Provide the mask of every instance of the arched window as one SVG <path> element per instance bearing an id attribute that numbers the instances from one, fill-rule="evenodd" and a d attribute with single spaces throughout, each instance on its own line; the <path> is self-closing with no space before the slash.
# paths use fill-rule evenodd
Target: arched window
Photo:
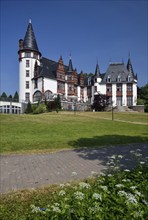
<path id="1" fill-rule="evenodd" d="M 33 101 L 36 102 L 41 101 L 42 97 L 42 93 L 40 91 L 36 91 L 33 96 Z"/>
<path id="2" fill-rule="evenodd" d="M 44 95 L 45 95 L 46 100 L 50 100 L 52 96 L 52 92 L 50 90 L 46 90 L 48 91 L 45 91 Z"/>

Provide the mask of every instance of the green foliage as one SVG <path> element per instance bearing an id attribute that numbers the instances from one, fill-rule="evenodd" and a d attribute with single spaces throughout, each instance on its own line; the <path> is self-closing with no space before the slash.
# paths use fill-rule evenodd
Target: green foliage
<path id="1" fill-rule="evenodd" d="M 30 100 L 27 104 L 27 106 L 25 110 L 25 113 L 28 114 L 32 113 L 32 106 Z"/>
<path id="2" fill-rule="evenodd" d="M 146 85 L 140 88 L 138 88 L 138 99 L 141 99 L 145 102 L 143 103 L 145 106 L 145 112 L 148 112 L 148 84 L 146 84 Z"/>
<path id="3" fill-rule="evenodd" d="M 13 100 L 14 102 L 18 102 L 19 100 L 19 96 L 17 90 L 14 95 Z"/>
<path id="4" fill-rule="evenodd" d="M 47 108 L 45 104 L 43 103 L 38 104 L 40 105 L 34 106 L 33 113 L 33 114 L 37 114 L 44 113 L 47 111 Z"/>
<path id="5" fill-rule="evenodd" d="M 143 157 L 142 161 L 138 159 L 140 155 L 138 149 L 130 153 L 135 155 L 139 161 L 139 163 L 135 168 L 130 170 L 128 169 L 120 170 L 120 162 L 123 156 L 121 155 L 111 155 L 107 164 L 109 170 L 102 172 L 100 177 L 95 173 L 91 173 L 91 178 L 85 180 L 76 184 L 65 183 L 54 189 L 38 190 L 28 193 L 26 192 L 2 195 L 1 214 L 1 219 L 6 220 L 11 216 L 11 220 L 19 219 L 42 220 L 78 220 L 82 219 L 85 220 L 90 219 L 94 220 L 99 219 L 105 220 L 112 219 L 118 220 L 122 219 L 143 220 L 147 219 L 148 213 L 148 170 L 147 159 Z"/>
<path id="6" fill-rule="evenodd" d="M 94 102 L 92 106 L 92 109 L 95 109 L 95 111 L 104 111 L 106 107 L 110 104 L 109 101 L 109 97 L 106 95 L 100 94 L 98 94 L 94 96 Z"/>
<path id="7" fill-rule="evenodd" d="M 61 111 L 61 101 L 59 93 L 56 99 L 55 97 L 55 101 L 54 99 L 56 111 L 57 113 L 60 109 Z"/>
<path id="8" fill-rule="evenodd" d="M 144 99 L 137 99 L 137 105 L 144 105 Z"/>
<path id="9" fill-rule="evenodd" d="M 0 100 L 5 101 L 7 100 L 7 94 L 4 92 L 3 92 L 0 98 Z"/>
<path id="10" fill-rule="evenodd" d="M 61 110 L 61 101 L 59 93 L 57 97 L 57 98 L 54 99 L 54 101 L 51 101 L 47 103 L 46 99 L 45 102 L 46 100 L 46 104 L 48 112 L 54 111 L 54 110 L 58 113 L 59 110 Z"/>

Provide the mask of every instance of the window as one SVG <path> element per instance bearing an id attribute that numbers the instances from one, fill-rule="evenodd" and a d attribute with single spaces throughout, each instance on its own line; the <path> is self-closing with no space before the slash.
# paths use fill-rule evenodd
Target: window
<path id="1" fill-rule="evenodd" d="M 129 74 L 128 76 L 128 82 L 132 81 L 131 80 L 131 78 Z"/>
<path id="2" fill-rule="evenodd" d="M 26 67 L 29 67 L 30 65 L 30 64 L 29 60 L 26 60 Z"/>
<path id="3" fill-rule="evenodd" d="M 116 101 L 117 106 L 122 106 L 122 97 L 118 97 L 117 96 Z"/>
<path id="4" fill-rule="evenodd" d="M 29 70 L 26 70 L 26 77 L 29 77 L 30 73 L 29 75 Z"/>
<path id="5" fill-rule="evenodd" d="M 122 84 L 117 84 L 117 92 L 122 92 Z"/>
<path id="6" fill-rule="evenodd" d="M 33 55 L 35 59 L 38 59 L 38 55 L 39 54 L 35 53 Z"/>
<path id="7" fill-rule="evenodd" d="M 25 93 L 25 101 L 28 102 L 29 102 L 30 98 L 30 93 Z"/>
<path id="8" fill-rule="evenodd" d="M 48 90 L 47 90 L 44 95 L 45 95 L 46 100 L 48 100 L 52 99 L 52 92 Z"/>
<path id="9" fill-rule="evenodd" d="M 97 92 L 97 86 L 95 86 L 95 92 Z"/>
<path id="10" fill-rule="evenodd" d="M 106 90 L 108 92 L 112 92 L 112 85 L 108 84 L 110 85 L 107 85 Z"/>
<path id="11" fill-rule="evenodd" d="M 26 81 L 26 89 L 29 89 L 29 81 Z"/>
<path id="12" fill-rule="evenodd" d="M 40 91 L 36 91 L 33 96 L 33 101 L 36 102 L 40 101 L 42 98 L 42 93 Z"/>
<path id="13" fill-rule="evenodd" d="M 111 82 L 111 80 L 110 76 L 108 76 L 107 81 L 107 82 Z"/>
<path id="14" fill-rule="evenodd" d="M 127 91 L 130 92 L 132 91 L 132 84 L 127 84 Z"/>
<path id="15" fill-rule="evenodd" d="M 117 79 L 117 82 L 121 82 L 121 76 L 119 75 Z"/>
<path id="16" fill-rule="evenodd" d="M 35 79 L 34 84 L 34 89 L 38 88 L 38 79 Z"/>
<path id="17" fill-rule="evenodd" d="M 31 53 L 30 52 L 26 52 L 25 55 L 26 58 L 30 58 L 31 57 Z"/>
<path id="18" fill-rule="evenodd" d="M 133 102 L 132 100 L 132 96 L 128 96 L 127 99 L 127 106 L 132 106 Z"/>

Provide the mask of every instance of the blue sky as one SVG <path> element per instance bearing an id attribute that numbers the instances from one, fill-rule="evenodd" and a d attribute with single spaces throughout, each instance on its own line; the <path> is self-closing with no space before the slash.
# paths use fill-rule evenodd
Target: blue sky
<path id="1" fill-rule="evenodd" d="M 29 1 L 1 0 L 1 52 L 0 56 L 1 64 L 1 85 L 0 94 L 4 91 L 9 95 L 15 93 L 19 86 L 18 81 L 18 73 L 19 67 L 17 50 L 18 52 L 18 42 L 20 38 L 24 39 L 30 16 L 39 49 L 43 56 L 50 59 L 58 61 L 60 55 L 62 55 L 64 63 L 68 64 L 70 52 L 72 56 L 73 67 L 77 69 L 79 73 L 82 70 L 87 73 L 94 72 L 96 64 L 98 59 L 100 70 L 103 74 L 107 69 L 110 62 L 119 62 L 123 61 L 127 63 L 129 51 L 134 71 L 134 72 L 138 74 L 138 85 L 142 86 L 146 84 L 148 80 L 147 76 L 148 72 L 148 67 L 147 63 L 148 55 L 147 50 L 148 46 L 147 44 L 148 38 L 147 31 L 148 19 L 147 10 L 148 4 L 147 0 L 117 0 L 115 1 L 111 0 L 85 1 L 81 0 L 73 1 L 69 0 L 53 1 L 35 0 Z"/>

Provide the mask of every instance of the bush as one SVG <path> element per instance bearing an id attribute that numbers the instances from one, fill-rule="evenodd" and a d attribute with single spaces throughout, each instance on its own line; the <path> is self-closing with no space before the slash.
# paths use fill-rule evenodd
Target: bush
<path id="1" fill-rule="evenodd" d="M 37 114 L 44 113 L 47 111 L 46 105 L 43 103 L 41 103 L 36 106 L 34 106 L 33 114 Z"/>
<path id="2" fill-rule="evenodd" d="M 137 105 L 144 105 L 144 100 L 142 99 L 137 99 Z"/>

